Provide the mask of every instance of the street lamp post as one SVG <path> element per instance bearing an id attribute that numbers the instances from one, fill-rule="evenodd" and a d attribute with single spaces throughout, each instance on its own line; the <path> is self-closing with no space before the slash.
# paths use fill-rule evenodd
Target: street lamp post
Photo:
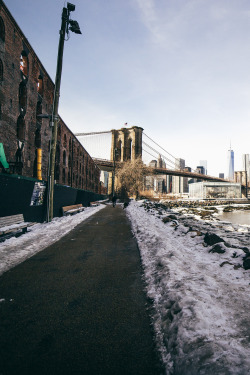
<path id="1" fill-rule="evenodd" d="M 75 5 L 67 2 L 67 8 L 64 7 L 62 13 L 62 20 L 61 24 L 59 44 L 58 48 L 57 67 L 56 73 L 54 93 L 53 102 L 53 106 L 50 125 L 51 125 L 52 130 L 49 165 L 48 182 L 48 190 L 47 221 L 51 221 L 53 218 L 53 209 L 54 187 L 55 161 L 56 148 L 57 138 L 58 116 L 58 110 L 60 93 L 60 89 L 62 69 L 63 53 L 65 37 L 65 33 L 71 31 L 78 34 L 81 34 L 81 32 L 77 21 L 70 20 L 70 12 L 75 10 Z"/>
<path id="2" fill-rule="evenodd" d="M 116 158 L 117 148 L 114 148 L 113 159 L 113 165 L 112 180 L 112 197 L 114 197 L 115 193 L 115 173 L 116 163 L 115 165 Z"/>

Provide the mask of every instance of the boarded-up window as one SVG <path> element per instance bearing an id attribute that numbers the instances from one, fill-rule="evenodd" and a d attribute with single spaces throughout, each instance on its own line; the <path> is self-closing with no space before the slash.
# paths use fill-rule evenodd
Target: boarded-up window
<path id="1" fill-rule="evenodd" d="M 2 18 L 0 16 L 0 38 L 4 43 L 5 39 L 5 26 Z"/>

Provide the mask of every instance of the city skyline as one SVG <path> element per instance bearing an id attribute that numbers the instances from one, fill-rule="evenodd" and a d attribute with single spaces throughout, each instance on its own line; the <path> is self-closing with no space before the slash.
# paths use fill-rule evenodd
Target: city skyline
<path id="1" fill-rule="evenodd" d="M 200 160 L 208 160 L 208 174 L 218 176 L 220 172 L 226 173 L 228 143 L 233 139 L 232 147 L 235 155 L 235 170 L 242 170 L 241 156 L 250 152 L 248 141 L 250 134 L 250 71 L 248 65 L 250 58 L 250 4 L 242 0 L 229 2 L 225 0 L 214 1 L 190 0 L 183 2 L 170 1 L 166 3 L 152 0 L 131 0 L 127 2 L 111 0 L 104 6 L 100 0 L 85 3 L 75 0 L 76 9 L 72 14 L 72 19 L 77 20 L 82 31 L 82 35 L 70 35 L 69 41 L 65 45 L 59 113 L 73 132 L 101 131 L 121 128 L 125 123 L 143 127 L 146 133 L 177 158 L 184 158 L 187 165 L 195 169 Z M 66 2 L 62 0 L 54 2 L 44 0 L 43 7 L 38 6 L 38 2 L 6 0 L 6 5 L 33 47 L 50 76 L 54 81 L 57 56 L 61 11 Z"/>

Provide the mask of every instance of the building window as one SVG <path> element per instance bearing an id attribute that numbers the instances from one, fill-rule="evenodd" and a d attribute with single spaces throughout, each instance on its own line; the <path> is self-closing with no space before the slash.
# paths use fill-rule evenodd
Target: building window
<path id="1" fill-rule="evenodd" d="M 63 165 L 66 166 L 66 152 L 64 149 L 63 154 Z"/>
<path id="2" fill-rule="evenodd" d="M 23 116 L 20 115 L 18 118 L 17 123 L 17 138 L 22 141 L 26 140 L 25 139 L 25 121 L 23 117 Z"/>
<path id="3" fill-rule="evenodd" d="M 28 74 L 28 59 L 27 54 L 24 50 L 21 54 L 20 59 L 20 70 L 26 77 Z"/>
<path id="4" fill-rule="evenodd" d="M 24 116 L 26 112 L 27 93 L 27 89 L 25 83 L 23 82 L 21 82 L 19 86 L 19 106 L 21 114 Z"/>
<path id="5" fill-rule="evenodd" d="M 67 145 L 67 138 L 65 133 L 64 136 L 64 141 L 63 145 L 66 149 Z"/>
<path id="6" fill-rule="evenodd" d="M 36 129 L 35 134 L 35 144 L 36 148 L 41 148 L 41 129 L 39 125 Z"/>
<path id="7" fill-rule="evenodd" d="M 37 116 L 42 114 L 42 105 L 41 101 L 38 101 L 37 103 L 36 110 L 36 119 L 37 123 L 41 125 L 42 123 L 42 118 L 38 117 Z"/>
<path id="8" fill-rule="evenodd" d="M 58 128 L 58 140 L 60 140 L 61 136 L 61 126 L 59 123 Z"/>
<path id="9" fill-rule="evenodd" d="M 42 97 L 43 95 L 43 79 L 41 75 L 39 75 L 37 83 L 37 91 Z"/>
<path id="10" fill-rule="evenodd" d="M 0 38 L 4 43 L 5 39 L 5 26 L 2 18 L 0 16 Z"/>
<path id="11" fill-rule="evenodd" d="M 55 156 L 56 160 L 56 164 L 57 162 L 60 166 L 60 146 L 58 143 L 56 146 L 56 154 Z"/>

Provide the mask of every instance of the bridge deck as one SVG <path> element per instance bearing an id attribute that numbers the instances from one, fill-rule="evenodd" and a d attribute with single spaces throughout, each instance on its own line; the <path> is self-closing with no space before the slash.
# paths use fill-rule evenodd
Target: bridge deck
<path id="1" fill-rule="evenodd" d="M 230 182 L 226 180 L 221 178 L 210 176 L 192 172 L 189 172 L 181 170 L 177 170 L 161 168 L 152 168 L 148 167 L 149 175 L 155 175 L 157 174 L 177 176 L 192 178 L 197 178 L 197 179 L 210 181 L 217 182 Z M 109 160 L 93 158 L 95 162 L 101 170 L 104 170 L 110 172 L 114 169 L 114 165 L 113 161 Z M 121 162 L 116 162 L 116 167 L 119 168 L 122 164 Z"/>

